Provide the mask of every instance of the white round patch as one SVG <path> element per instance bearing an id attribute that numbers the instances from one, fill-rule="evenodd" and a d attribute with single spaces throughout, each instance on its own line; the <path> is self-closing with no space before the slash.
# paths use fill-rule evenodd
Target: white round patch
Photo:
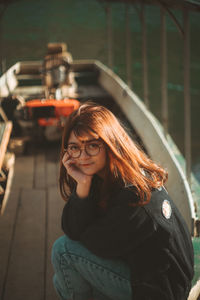
<path id="1" fill-rule="evenodd" d="M 162 204 L 162 213 L 165 218 L 168 219 L 171 217 L 172 211 L 170 203 L 168 200 L 164 200 Z"/>

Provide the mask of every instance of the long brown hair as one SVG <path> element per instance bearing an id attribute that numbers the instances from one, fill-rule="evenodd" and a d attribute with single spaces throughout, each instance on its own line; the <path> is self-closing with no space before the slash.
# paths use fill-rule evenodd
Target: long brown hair
<path id="1" fill-rule="evenodd" d="M 86 132 L 92 135 L 96 138 L 100 138 L 105 144 L 107 151 L 107 176 L 106 181 L 111 183 L 116 181 L 121 182 L 125 186 L 133 185 L 135 188 L 140 199 L 137 205 L 142 205 L 150 201 L 152 188 L 158 188 L 164 184 L 168 176 L 167 172 L 161 167 L 150 159 L 130 137 L 118 119 L 114 116 L 112 112 L 103 106 L 98 105 L 92 102 L 86 102 L 80 106 L 78 110 L 74 111 L 69 117 L 65 125 L 62 141 L 60 175 L 59 182 L 61 194 L 64 200 L 67 200 L 72 191 L 76 187 L 76 182 L 67 173 L 65 168 L 62 163 L 62 159 L 72 130 L 76 136 L 81 136 Z"/>

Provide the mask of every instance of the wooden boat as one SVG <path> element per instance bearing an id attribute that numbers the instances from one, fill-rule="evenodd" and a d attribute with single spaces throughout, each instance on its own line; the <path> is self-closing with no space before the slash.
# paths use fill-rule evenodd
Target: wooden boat
<path id="1" fill-rule="evenodd" d="M 192 175 L 193 186 L 196 189 L 192 192 L 183 170 L 183 166 L 184 160 L 170 136 L 165 136 L 161 125 L 158 121 L 133 91 L 111 70 L 100 62 L 95 60 L 78 60 L 74 61 L 70 61 L 69 75 L 73 78 L 70 83 L 64 82 L 64 87 L 57 85 L 52 92 L 45 83 L 43 69 L 44 61 L 34 61 L 18 62 L 7 71 L 0 79 L 0 96 L 4 105 L 8 101 L 16 101 L 21 109 L 15 109 L 16 114 L 14 120 L 4 120 L 4 124 L 9 122 L 18 123 L 22 130 L 22 138 L 29 134 L 30 139 L 30 129 L 41 136 L 41 128 L 43 137 L 47 139 L 52 136 L 52 132 L 57 132 L 56 139 L 60 139 L 63 118 L 68 114 L 63 107 L 65 102 L 72 106 L 69 112 L 78 107 L 79 103 L 83 102 L 87 100 L 92 100 L 106 106 L 114 112 L 125 124 L 129 129 L 134 139 L 138 141 L 151 158 L 167 168 L 169 174 L 169 178 L 166 188 L 180 210 L 191 232 L 191 235 L 199 236 L 199 217 L 198 212 L 199 190 L 199 186 L 194 177 Z M 56 123 L 48 111 L 39 111 L 36 119 L 26 118 L 28 109 L 45 108 L 53 107 L 55 113 L 57 108 Z M 60 106 L 62 111 L 57 112 Z M 194 241 L 199 245 L 199 240 Z M 58 126 L 58 120 L 60 120 L 60 126 Z M 58 93 L 59 97 L 55 99 Z M 14 135 L 11 140 L 15 139 Z"/>
<path id="2" fill-rule="evenodd" d="M 177 157 L 181 156 L 172 140 L 168 136 L 168 141 L 163 133 L 162 127 L 157 120 L 137 96 L 120 78 L 104 65 L 98 61 L 92 60 L 84 60 L 80 61 L 74 61 L 71 66 L 71 71 L 75 77 L 75 81 L 78 86 L 74 93 L 78 100 L 71 99 L 70 97 L 60 100 L 44 99 L 45 93 L 45 86 L 41 84 L 37 86 L 33 84 L 34 80 L 42 80 L 40 73 L 43 62 L 19 62 L 9 69 L 2 77 L 0 83 L 0 89 L 1 97 L 7 98 L 10 94 L 14 97 L 18 97 L 19 95 L 25 99 L 25 105 L 23 108 L 23 114 L 25 108 L 32 109 L 49 108 L 54 107 L 57 117 L 52 118 L 47 110 L 40 112 L 37 119 L 40 126 L 53 126 L 53 122 L 57 123 L 60 116 L 58 112 L 60 108 L 64 116 L 63 105 L 66 105 L 67 111 L 71 105 L 70 112 L 78 106 L 78 101 L 82 101 L 90 99 L 108 106 L 115 110 L 123 112 L 125 122 L 129 121 L 129 126 L 140 141 L 151 158 L 155 160 L 165 167 L 169 172 L 169 179 L 167 185 L 167 189 L 179 208 L 192 233 L 194 229 L 194 223 L 197 218 L 195 210 L 196 201 L 193 197 L 188 183 Z M 21 123 L 25 124 L 25 120 L 19 119 Z M 21 84 L 26 81 L 24 86 Z M 31 81 L 31 85 L 27 84 Z M 36 109 L 32 114 L 36 113 Z M 27 122 L 31 121 L 28 118 Z"/>

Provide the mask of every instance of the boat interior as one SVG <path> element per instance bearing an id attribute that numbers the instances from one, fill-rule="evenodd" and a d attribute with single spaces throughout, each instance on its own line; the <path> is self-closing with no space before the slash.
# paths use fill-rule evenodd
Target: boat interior
<path id="1" fill-rule="evenodd" d="M 27 110 L 23 109 L 23 116 L 19 124 L 17 117 L 22 111 L 22 107 L 32 99 L 39 99 L 43 102 L 47 99 L 54 99 L 58 101 L 63 98 L 75 99 L 81 102 L 91 100 L 107 107 L 122 120 L 134 139 L 148 152 L 144 144 L 120 107 L 113 97 L 99 84 L 99 73 L 98 69 L 90 65 L 86 68 L 73 62 L 71 54 L 67 52 L 66 46 L 62 44 L 56 45 L 50 44 L 46 55 L 42 61 L 17 63 L 10 72 L 1 78 L 0 93 L 3 100 L 1 104 L 0 147 L 1 192 L 0 190 L 1 204 L 0 229 L 0 263 L 1 267 L 0 278 L 0 296 L 2 300 L 42 299 L 49 300 L 58 299 L 53 287 L 52 280 L 53 272 L 51 262 L 51 248 L 54 241 L 63 234 L 61 230 L 61 214 L 64 203 L 60 196 L 58 187 L 60 150 L 62 127 L 62 117 L 58 127 L 52 126 L 40 126 L 36 119 L 30 121 L 26 116 Z M 194 283 L 200 274 L 200 246 L 198 238 L 194 239 L 196 265 Z M 8 102 L 15 107 L 19 107 L 17 114 L 13 116 L 12 121 L 8 120 Z M 49 106 L 44 112 L 50 111 Z M 65 71 L 60 66 L 65 67 Z M 5 80 L 6 84 L 2 84 Z"/>

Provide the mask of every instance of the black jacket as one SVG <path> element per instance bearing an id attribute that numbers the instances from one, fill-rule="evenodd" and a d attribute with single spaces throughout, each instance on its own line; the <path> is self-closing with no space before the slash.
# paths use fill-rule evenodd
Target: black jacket
<path id="1" fill-rule="evenodd" d="M 98 256 L 105 258 L 119 258 L 125 261 L 129 264 L 131 271 L 132 296 L 134 300 L 186 300 L 190 289 L 193 276 L 193 248 L 190 235 L 184 220 L 173 202 L 164 188 L 157 190 L 153 190 L 151 199 L 149 203 L 143 206 L 132 206 L 129 204 L 138 202 L 138 197 L 132 187 L 120 188 L 113 191 L 106 211 L 101 211 L 98 204 L 100 194 L 94 179 L 88 198 L 80 199 L 74 192 L 71 196 L 63 211 L 62 220 L 62 229 L 71 239 L 78 240 L 92 252 Z"/>

